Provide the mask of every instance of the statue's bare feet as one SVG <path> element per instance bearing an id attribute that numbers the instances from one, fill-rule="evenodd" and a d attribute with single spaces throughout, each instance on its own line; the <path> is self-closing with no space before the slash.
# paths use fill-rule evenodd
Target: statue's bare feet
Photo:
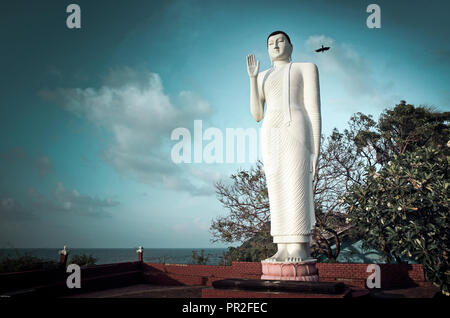
<path id="1" fill-rule="evenodd" d="M 287 256 L 285 260 L 287 262 L 302 262 L 313 259 L 310 257 L 309 248 L 309 243 L 291 243 L 293 244 L 288 244 L 286 249 L 288 253 L 287 252 Z"/>
<path id="2" fill-rule="evenodd" d="M 264 262 L 284 262 L 288 256 L 288 252 L 286 246 L 286 244 L 276 244 L 278 245 L 278 249 L 277 253 L 270 257 L 264 260 Z"/>
<path id="3" fill-rule="evenodd" d="M 291 243 L 287 244 L 278 244 L 278 249 L 277 253 L 270 257 L 264 260 L 263 262 L 295 262 L 295 263 L 308 261 L 309 260 L 313 260 L 310 255 L 309 243 Z"/>

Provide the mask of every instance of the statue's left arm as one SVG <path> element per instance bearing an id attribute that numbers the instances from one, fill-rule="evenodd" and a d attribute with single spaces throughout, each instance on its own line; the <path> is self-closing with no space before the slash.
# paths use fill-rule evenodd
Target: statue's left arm
<path id="1" fill-rule="evenodd" d="M 314 147 L 313 172 L 316 173 L 316 169 L 320 150 L 321 134 L 321 118 L 320 95 L 319 80 L 318 69 L 316 65 L 312 63 L 305 63 L 302 71 L 303 75 L 304 89 L 304 103 L 311 122 L 313 131 Z"/>

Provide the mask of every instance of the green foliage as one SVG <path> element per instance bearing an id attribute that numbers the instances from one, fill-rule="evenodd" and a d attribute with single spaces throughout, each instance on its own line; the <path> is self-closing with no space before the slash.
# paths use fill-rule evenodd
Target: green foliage
<path id="1" fill-rule="evenodd" d="M 265 229 L 260 233 L 252 238 L 248 240 L 238 247 L 231 247 L 228 249 L 228 253 L 232 261 L 261 262 L 260 261 L 265 259 L 276 253 L 276 244 L 274 244 L 270 235 L 270 230 L 267 224 Z"/>
<path id="2" fill-rule="evenodd" d="M 326 259 L 328 260 L 324 260 L 323 263 L 337 263 L 339 262 L 335 259 Z"/>
<path id="3" fill-rule="evenodd" d="M 376 163 L 383 165 L 387 164 L 395 154 L 401 154 L 412 151 L 418 147 L 423 147 L 441 145 L 446 144 L 450 135 L 450 129 L 447 123 L 450 119 L 450 112 L 436 112 L 428 107 L 415 107 L 403 101 L 392 109 L 385 110 L 380 116 L 377 124 L 371 117 L 358 112 L 352 119 L 359 125 L 358 133 L 355 137 L 355 143 L 360 150 L 365 149 L 362 154 L 367 154 L 367 149 L 376 153 Z"/>
<path id="4" fill-rule="evenodd" d="M 192 263 L 196 265 L 205 265 L 207 264 L 209 259 L 209 255 L 206 255 L 205 257 L 205 251 L 203 250 L 201 250 L 199 255 L 196 251 L 192 251 Z"/>
<path id="5" fill-rule="evenodd" d="M 76 264 L 80 266 L 88 266 L 95 265 L 95 264 L 97 260 L 96 258 L 92 256 L 92 254 L 87 255 L 83 253 L 82 255 L 75 255 L 71 256 L 69 264 Z"/>
<path id="6" fill-rule="evenodd" d="M 450 149 L 447 145 L 450 134 L 449 124 L 450 112 L 436 112 L 427 107 L 415 107 L 403 101 L 395 107 L 384 111 L 376 123 L 371 117 L 358 113 L 351 119 L 359 128 L 354 140 L 359 153 L 367 159 L 365 181 L 361 184 L 354 184 L 347 193 L 345 201 L 349 207 L 350 215 L 348 220 L 353 226 L 356 236 L 363 239 L 363 247 L 379 249 L 390 263 L 394 258 L 398 263 L 404 256 L 414 258 L 422 264 L 428 279 L 441 287 L 443 293 L 448 293 L 448 249 L 447 244 L 448 236 L 448 161 Z"/>
<path id="7" fill-rule="evenodd" d="M 276 249 L 270 236 L 270 212 L 268 194 L 263 166 L 260 161 L 254 168 L 239 171 L 231 176 L 232 184 L 228 185 L 221 183 L 216 183 L 216 190 L 219 200 L 230 213 L 225 216 L 220 216 L 213 221 L 210 229 L 213 235 L 213 242 L 221 241 L 229 243 L 236 242 L 245 242 L 242 246 L 235 248 L 230 248 L 229 254 L 233 260 L 248 261 L 259 261 L 274 254 Z M 317 181 L 314 188 L 316 209 L 317 230 L 315 236 L 317 244 L 312 247 L 315 254 L 322 253 L 329 258 L 338 258 L 340 241 L 336 231 L 345 226 L 345 215 L 346 211 L 340 199 L 345 193 L 348 186 L 361 179 L 361 172 L 363 164 L 356 154 L 352 136 L 348 133 L 344 135 L 335 130 L 326 143 L 322 143 L 322 150 L 319 160 Z M 332 239 L 337 247 L 332 249 Z"/>
<path id="8" fill-rule="evenodd" d="M 232 261 L 231 256 L 229 252 L 229 251 L 225 252 L 222 252 L 222 255 L 220 256 L 220 260 L 218 265 L 223 266 L 230 266 L 232 265 Z"/>
<path id="9" fill-rule="evenodd" d="M 448 245 L 449 225 L 449 167 L 450 159 L 448 147 L 439 145 L 435 147 L 417 148 L 403 154 L 394 154 L 391 160 L 377 172 L 372 166 L 367 171 L 366 185 L 352 187 L 345 198 L 345 202 L 351 207 L 348 220 L 363 239 L 363 247 L 368 248 L 375 248 L 384 254 L 389 261 L 393 258 L 399 260 L 401 256 L 413 258 L 422 264 L 428 280 L 433 282 L 441 288 L 444 293 L 449 293 L 449 268 L 448 261 L 449 249 Z"/>
<path id="10" fill-rule="evenodd" d="M 215 185 L 218 198 L 221 203 L 230 213 L 226 216 L 220 216 L 214 219 L 210 228 L 213 236 L 212 242 L 220 241 L 229 243 L 249 240 L 260 233 L 268 229 L 267 225 L 270 219 L 268 196 L 264 172 L 261 161 L 257 165 L 249 170 L 241 170 L 231 176 L 232 184 L 229 185 L 219 182 Z"/>
<path id="11" fill-rule="evenodd" d="M 422 248 L 421 253 L 410 246 L 406 249 L 403 242 L 420 242 L 420 232 L 428 235 L 445 232 L 442 227 L 448 220 L 448 178 L 447 166 L 450 148 L 446 147 L 450 134 L 449 126 L 450 112 L 439 113 L 427 107 L 415 107 L 403 101 L 392 109 L 385 110 L 376 122 L 371 115 L 357 113 L 349 120 L 349 128 L 340 133 L 336 128 L 322 145 L 314 188 L 316 220 L 316 228 L 312 250 L 314 255 L 324 254 L 330 261 L 335 261 L 339 255 L 342 232 L 348 229 L 353 239 L 363 239 L 363 247 L 379 249 L 390 262 L 394 259 L 398 262 L 406 256 L 420 258 L 429 279 L 443 286 L 448 278 L 447 267 L 448 248 L 443 242 L 447 234 L 440 235 L 440 241 Z M 231 214 L 214 219 L 211 226 L 214 242 L 245 242 L 239 248 L 229 248 L 229 255 L 233 260 L 248 261 L 259 261 L 276 252 L 270 236 L 270 211 L 263 167 L 260 162 L 256 167 L 248 171 L 240 171 L 232 176 L 233 185 L 216 184 L 218 199 Z M 411 218 L 409 206 L 421 217 Z M 439 249 L 444 254 L 439 258 L 434 257 Z M 424 157 L 433 156 L 428 162 Z M 400 203 L 403 210 L 394 210 L 399 208 Z"/>
<path id="12" fill-rule="evenodd" d="M 19 254 L 15 257 L 12 258 L 8 257 L 0 261 L 0 273 L 15 272 L 35 270 L 51 270 L 59 268 L 59 263 L 55 261 L 47 260 L 32 256 L 26 253 L 23 255 Z"/>

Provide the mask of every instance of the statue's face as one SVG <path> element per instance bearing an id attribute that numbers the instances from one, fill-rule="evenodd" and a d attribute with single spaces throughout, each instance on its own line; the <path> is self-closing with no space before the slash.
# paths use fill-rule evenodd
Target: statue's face
<path id="1" fill-rule="evenodd" d="M 292 47 L 286 37 L 282 34 L 278 34 L 271 36 L 268 40 L 268 51 L 271 61 L 286 60 L 288 60 L 291 55 L 292 51 Z"/>

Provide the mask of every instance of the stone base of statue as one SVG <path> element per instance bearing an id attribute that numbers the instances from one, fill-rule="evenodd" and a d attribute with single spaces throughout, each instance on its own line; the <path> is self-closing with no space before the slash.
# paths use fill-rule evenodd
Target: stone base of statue
<path id="1" fill-rule="evenodd" d="M 354 290 L 341 282 L 313 282 L 291 281 L 280 281 L 252 279 L 226 279 L 212 282 L 212 287 L 202 288 L 202 298 L 284 298 L 349 298 L 366 296 L 368 292 L 363 293 L 358 290 Z"/>
<path id="2" fill-rule="evenodd" d="M 261 261 L 263 274 L 261 277 L 262 280 L 285 280 L 296 281 L 315 282 L 319 281 L 318 271 L 316 265 L 317 260 L 311 259 L 306 261 L 300 262 L 287 262 L 265 261 Z"/>

